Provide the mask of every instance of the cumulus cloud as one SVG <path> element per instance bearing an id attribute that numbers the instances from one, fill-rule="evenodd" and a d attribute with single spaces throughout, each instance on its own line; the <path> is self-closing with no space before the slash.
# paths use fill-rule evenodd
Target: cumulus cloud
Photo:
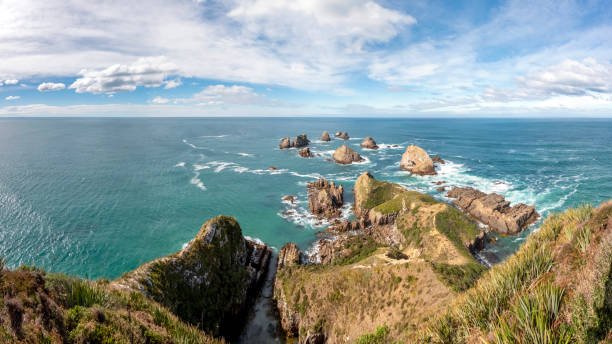
<path id="1" fill-rule="evenodd" d="M 4 81 L 4 84 L 9 85 L 14 85 L 19 83 L 19 80 L 15 79 L 9 79 Z"/>
<path id="2" fill-rule="evenodd" d="M 169 101 L 169 99 L 161 97 L 162 96 L 156 96 L 152 101 L 152 103 L 159 104 L 167 104 Z"/>
<path id="3" fill-rule="evenodd" d="M 176 73 L 178 69 L 175 64 L 168 62 L 166 57 L 155 57 L 141 58 L 132 64 L 128 65 L 116 64 L 102 70 L 83 70 L 79 73 L 82 77 L 77 79 L 69 88 L 75 89 L 77 93 L 90 93 L 99 94 L 103 93 L 110 94 L 123 91 L 134 91 L 138 86 L 151 87 L 160 87 L 164 82 L 166 77 L 171 74 Z"/>
<path id="4" fill-rule="evenodd" d="M 175 88 L 182 85 L 182 80 L 179 78 L 176 79 L 167 81 L 166 80 L 164 88 L 167 89 Z"/>
<path id="5" fill-rule="evenodd" d="M 16 100 L 20 99 L 20 96 L 8 96 L 4 99 L 8 101 Z"/>
<path id="6" fill-rule="evenodd" d="M 46 82 L 42 83 L 37 87 L 38 91 L 42 92 L 57 91 L 62 90 L 66 87 L 64 83 L 59 83 Z"/>

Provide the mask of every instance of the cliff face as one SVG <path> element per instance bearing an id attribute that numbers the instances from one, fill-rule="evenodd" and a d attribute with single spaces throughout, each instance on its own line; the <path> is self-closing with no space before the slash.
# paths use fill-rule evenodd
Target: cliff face
<path id="1" fill-rule="evenodd" d="M 185 248 L 175 254 L 147 263 L 115 282 L 120 287 L 139 291 L 154 300 L 166 306 L 182 319 L 193 324 L 200 324 L 201 328 L 215 334 L 221 334 L 232 329 L 246 309 L 249 298 L 256 290 L 263 277 L 269 261 L 270 251 L 267 246 L 258 244 L 244 239 L 240 227 L 234 218 L 219 215 L 205 223 L 196 236 Z"/>

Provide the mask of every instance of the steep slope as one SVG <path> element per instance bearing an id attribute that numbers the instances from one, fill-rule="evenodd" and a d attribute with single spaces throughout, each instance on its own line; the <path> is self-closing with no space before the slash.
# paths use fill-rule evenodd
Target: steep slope
<path id="1" fill-rule="evenodd" d="M 421 338 L 421 342 L 438 343 L 605 343 L 612 342 L 612 202 L 608 202 L 594 210 L 589 206 L 568 210 L 560 215 L 554 214 L 545 220 L 538 232 L 529 237 L 516 253 L 503 263 L 493 268 L 480 279 L 476 286 L 457 299 L 445 314 L 431 323 L 428 333 Z"/>
<path id="2" fill-rule="evenodd" d="M 118 288 L 126 288 L 139 291 L 154 300 L 166 306 L 182 319 L 216 335 L 227 333 L 241 323 L 236 319 L 243 316 L 251 297 L 261 282 L 267 268 L 271 252 L 266 245 L 260 245 L 243 238 L 240 226 L 234 218 L 225 216 L 217 216 L 204 224 L 194 239 L 187 244 L 185 248 L 175 254 L 154 260 L 123 276 L 114 283 Z"/>
<path id="3" fill-rule="evenodd" d="M 184 343 L 224 343 L 181 321 L 166 308 L 138 293 L 111 288 L 108 280 L 89 281 L 58 274 L 53 274 L 34 268 L 22 267 L 13 271 L 3 270 L 0 265 L 0 343 Z"/>

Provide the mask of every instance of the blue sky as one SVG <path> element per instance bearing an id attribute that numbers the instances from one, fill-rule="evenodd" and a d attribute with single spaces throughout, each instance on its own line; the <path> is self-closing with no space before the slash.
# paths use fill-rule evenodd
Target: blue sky
<path id="1" fill-rule="evenodd" d="M 5 0 L 0 5 L 0 116 L 297 116 L 320 115 L 353 116 L 411 116 L 426 117 L 449 116 L 537 116 L 612 117 L 612 6 L 606 1 L 496 1 L 254 0 L 244 1 L 178 0 L 125 1 Z"/>

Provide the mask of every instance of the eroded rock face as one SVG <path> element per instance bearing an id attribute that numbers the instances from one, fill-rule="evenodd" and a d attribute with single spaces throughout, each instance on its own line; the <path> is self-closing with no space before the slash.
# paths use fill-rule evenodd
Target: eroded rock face
<path id="1" fill-rule="evenodd" d="M 313 155 L 308 147 L 301 149 L 298 154 L 302 157 L 306 158 L 310 158 L 314 156 Z"/>
<path id="2" fill-rule="evenodd" d="M 301 253 L 295 243 L 286 243 L 279 252 L 277 267 L 279 270 L 285 267 L 293 266 L 301 264 Z"/>
<path id="3" fill-rule="evenodd" d="M 539 214 L 536 212 L 535 207 L 526 205 L 521 203 L 511 207 L 509 202 L 501 195 L 493 193 L 487 194 L 472 188 L 461 188 L 455 187 L 448 192 L 447 196 L 456 199 L 452 202 L 466 212 L 482 222 L 498 233 L 510 235 L 519 233 L 528 226 L 539 218 Z"/>
<path id="4" fill-rule="evenodd" d="M 318 217 L 327 218 L 333 218 L 341 216 L 341 209 L 343 205 L 343 185 L 336 186 L 333 182 L 329 182 L 321 177 L 320 179 L 307 185 L 309 201 L 309 208 L 312 214 Z"/>
<path id="5" fill-rule="evenodd" d="M 293 142 L 293 146 L 296 148 L 304 147 L 308 145 L 310 142 L 308 139 L 306 134 L 300 134 L 295 138 Z"/>
<path id="6" fill-rule="evenodd" d="M 279 147 L 281 149 L 287 149 L 292 147 L 292 143 L 291 142 L 290 137 L 286 137 L 282 139 L 281 140 Z"/>
<path id="7" fill-rule="evenodd" d="M 360 146 L 364 148 L 371 149 L 377 149 L 379 148 L 376 143 L 372 138 L 368 136 L 361 142 Z"/>
<path id="8" fill-rule="evenodd" d="M 333 158 L 336 163 L 343 164 L 351 164 L 354 162 L 359 162 L 364 160 L 357 152 L 345 145 L 341 145 L 333 154 Z"/>
<path id="9" fill-rule="evenodd" d="M 402 158 L 400 164 L 400 168 L 409 171 L 413 174 L 422 175 L 432 175 L 436 174 L 433 161 L 424 149 L 415 145 L 410 145 L 412 146 L 407 147 L 405 152 L 403 153 Z"/>
<path id="10" fill-rule="evenodd" d="M 342 133 L 341 135 L 337 136 L 342 139 L 347 140 L 350 138 L 347 132 Z"/>
<path id="11" fill-rule="evenodd" d="M 444 164 L 445 164 L 445 160 L 438 156 L 434 156 L 432 159 L 435 163 Z"/>
<path id="12" fill-rule="evenodd" d="M 236 326 L 237 319 L 245 312 L 253 295 L 258 291 L 267 269 L 271 253 L 267 245 L 262 245 L 244 238 L 239 225 L 233 217 L 219 216 L 206 222 L 194 239 L 187 244 L 185 248 L 174 254 L 144 264 L 115 282 L 122 288 L 128 288 L 137 291 L 164 305 L 183 320 L 195 324 L 200 324 L 204 330 L 218 335 Z M 218 298 L 218 290 L 224 290 L 224 300 Z"/>
<path id="13" fill-rule="evenodd" d="M 322 134 L 321 139 L 321 141 L 327 142 L 332 140 L 331 139 L 329 133 L 326 131 L 325 130 Z"/>

